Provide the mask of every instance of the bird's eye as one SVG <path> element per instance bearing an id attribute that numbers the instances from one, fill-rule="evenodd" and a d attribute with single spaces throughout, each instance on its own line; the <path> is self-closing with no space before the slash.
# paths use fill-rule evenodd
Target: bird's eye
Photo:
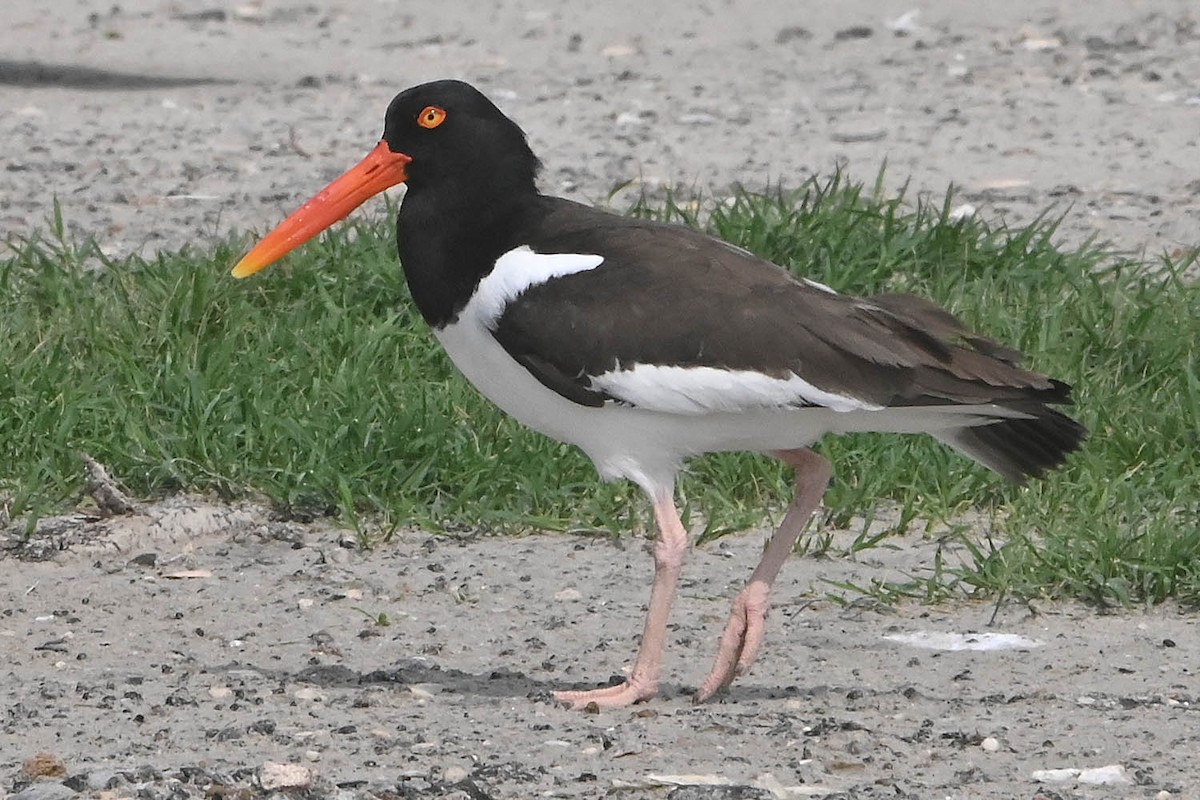
<path id="1" fill-rule="evenodd" d="M 418 125 L 424 128 L 431 129 L 438 127 L 445 119 L 447 115 L 445 110 L 439 107 L 433 106 L 426 106 L 420 113 L 417 119 Z"/>

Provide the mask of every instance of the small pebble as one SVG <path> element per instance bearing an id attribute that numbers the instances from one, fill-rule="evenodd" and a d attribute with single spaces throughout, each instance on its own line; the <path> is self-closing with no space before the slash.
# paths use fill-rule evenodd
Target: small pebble
<path id="1" fill-rule="evenodd" d="M 20 773 L 25 779 L 58 778 L 65 777 L 67 773 L 66 767 L 62 759 L 50 753 L 40 752 L 22 762 Z"/>
<path id="2" fill-rule="evenodd" d="M 38 782 L 12 795 L 8 796 L 8 800 L 69 800 L 78 796 L 75 791 L 62 783 L 52 782 Z"/>
<path id="3" fill-rule="evenodd" d="M 870 38 L 874 32 L 870 27 L 860 25 L 845 28 L 837 31 L 834 37 L 835 41 L 843 41 Z"/>
<path id="4" fill-rule="evenodd" d="M 951 210 L 948 216 L 949 220 L 953 222 L 958 222 L 975 216 L 977 212 L 977 207 L 969 203 L 962 203 Z"/>
<path id="5" fill-rule="evenodd" d="M 325 561 L 331 564 L 346 564 L 350 562 L 351 557 L 347 550 L 343 549 L 329 549 L 322 552 L 322 555 Z"/>
<path id="6" fill-rule="evenodd" d="M 266 762 L 259 768 L 259 781 L 264 790 L 271 790 L 289 788 L 306 788 L 312 783 L 312 773 L 310 769 L 298 764 L 287 764 L 272 762 Z"/>
<path id="7" fill-rule="evenodd" d="M 96 769 L 90 771 L 84 776 L 83 785 L 78 787 L 71 786 L 81 792 L 86 791 L 97 793 L 106 790 L 111 790 L 119 787 L 125 783 L 122 773 L 112 770 Z M 64 783 L 70 784 L 70 780 Z"/>
<path id="8" fill-rule="evenodd" d="M 604 47 L 601 51 L 601 55 L 607 58 L 622 58 L 636 54 L 635 48 L 624 44 L 614 44 Z"/>
<path id="9" fill-rule="evenodd" d="M 235 18 L 246 22 L 257 23 L 265 22 L 266 17 L 259 4 L 252 4 L 240 5 L 234 9 L 233 14 Z"/>

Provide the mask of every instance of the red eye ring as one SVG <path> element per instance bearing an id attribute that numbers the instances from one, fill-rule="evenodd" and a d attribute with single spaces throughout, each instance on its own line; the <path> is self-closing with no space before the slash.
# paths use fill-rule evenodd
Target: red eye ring
<path id="1" fill-rule="evenodd" d="M 417 118 L 417 124 L 421 127 L 428 129 L 432 129 L 437 127 L 443 123 L 447 115 L 445 110 L 436 106 L 426 106 L 420 113 Z"/>

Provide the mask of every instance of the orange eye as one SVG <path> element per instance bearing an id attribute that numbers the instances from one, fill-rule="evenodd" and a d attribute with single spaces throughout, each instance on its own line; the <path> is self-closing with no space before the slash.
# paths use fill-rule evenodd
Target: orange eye
<path id="1" fill-rule="evenodd" d="M 428 106 L 420 112 L 417 119 L 418 125 L 424 128 L 431 129 L 438 127 L 445 119 L 447 115 L 445 110 L 439 107 L 433 106 Z"/>

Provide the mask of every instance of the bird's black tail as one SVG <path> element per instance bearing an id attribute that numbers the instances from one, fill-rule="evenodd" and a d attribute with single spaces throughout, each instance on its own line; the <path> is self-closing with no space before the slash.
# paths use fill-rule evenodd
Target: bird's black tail
<path id="1" fill-rule="evenodd" d="M 1031 408 L 1021 406 L 1020 411 L 1030 416 L 1020 418 L 1014 417 L 999 418 L 996 422 L 974 426 L 958 428 L 939 434 L 937 438 L 970 458 L 1019 484 L 1024 483 L 1029 477 L 1037 478 L 1064 463 L 1068 455 L 1079 448 L 1087 433 L 1086 428 L 1072 418 L 1042 404 L 1036 404 Z"/>

